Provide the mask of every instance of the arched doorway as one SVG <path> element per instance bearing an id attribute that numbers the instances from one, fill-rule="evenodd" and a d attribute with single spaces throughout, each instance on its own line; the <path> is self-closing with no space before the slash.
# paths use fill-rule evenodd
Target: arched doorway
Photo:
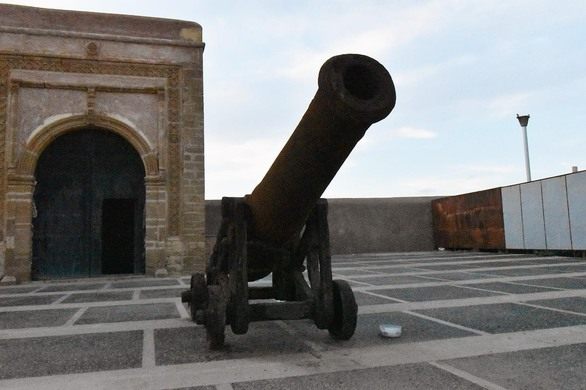
<path id="1" fill-rule="evenodd" d="M 130 143 L 115 133 L 96 128 L 87 128 L 59 136 L 41 154 L 36 165 L 33 220 L 33 254 L 32 275 L 34 279 L 69 277 L 85 277 L 111 274 L 144 273 L 144 247 L 145 169 L 140 156 Z"/>

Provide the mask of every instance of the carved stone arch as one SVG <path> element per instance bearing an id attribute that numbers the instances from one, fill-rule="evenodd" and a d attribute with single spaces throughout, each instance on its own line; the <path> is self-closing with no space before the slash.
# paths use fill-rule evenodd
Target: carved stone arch
<path id="1" fill-rule="evenodd" d="M 154 178 L 159 177 L 159 171 L 156 151 L 144 136 L 138 131 L 120 120 L 110 117 L 102 115 L 76 115 L 59 119 L 34 132 L 29 138 L 21 155 L 17 163 L 16 170 L 17 175 L 23 177 L 33 177 L 35 169 L 38 159 L 44 150 L 57 138 L 64 134 L 83 129 L 89 126 L 93 126 L 116 133 L 122 137 L 132 145 L 140 156 L 144 165 L 146 178 Z"/>

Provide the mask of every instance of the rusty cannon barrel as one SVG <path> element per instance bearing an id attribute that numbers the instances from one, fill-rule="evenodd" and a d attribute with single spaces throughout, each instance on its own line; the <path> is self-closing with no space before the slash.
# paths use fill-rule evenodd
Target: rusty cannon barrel
<path id="1" fill-rule="evenodd" d="M 395 87 L 388 71 L 377 61 L 367 56 L 355 54 L 346 54 L 332 57 L 324 63 L 320 70 L 318 80 L 319 88 L 297 127 L 263 179 L 246 199 L 252 216 L 251 237 L 280 247 L 298 238 L 312 209 L 351 152 L 370 126 L 386 117 L 394 107 L 396 99 Z M 249 276 L 270 273 L 270 259 L 251 259 L 249 261 Z"/>

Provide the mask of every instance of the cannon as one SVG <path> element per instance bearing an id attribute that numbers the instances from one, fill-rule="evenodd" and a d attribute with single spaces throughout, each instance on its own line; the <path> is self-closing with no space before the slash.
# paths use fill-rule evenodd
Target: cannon
<path id="1" fill-rule="evenodd" d="M 209 349 L 220 349 L 224 344 L 226 324 L 236 334 L 245 334 L 251 321 L 311 319 L 319 329 L 327 329 L 333 339 L 348 340 L 354 334 L 357 318 L 357 307 L 353 293 L 348 283 L 342 280 L 332 280 L 332 274 L 326 199 L 319 198 L 370 125 L 385 118 L 394 107 L 396 98 L 394 84 L 387 70 L 373 58 L 357 54 L 347 54 L 331 57 L 321 67 L 318 78 L 318 90 L 295 130 L 263 179 L 251 193 L 243 197 L 224 197 L 221 204 L 222 222 L 205 273 L 192 274 L 190 288 L 182 293 L 182 301 L 188 303 L 193 321 L 205 326 Z M 272 284 L 248 284 L 272 274 Z"/>

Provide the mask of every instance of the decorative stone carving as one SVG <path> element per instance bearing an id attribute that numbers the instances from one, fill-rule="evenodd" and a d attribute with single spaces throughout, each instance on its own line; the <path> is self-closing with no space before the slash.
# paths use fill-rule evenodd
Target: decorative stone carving
<path id="1" fill-rule="evenodd" d="M 104 62 L 94 63 L 93 61 L 55 58 L 41 58 L 34 56 L 12 55 L 0 55 L 0 77 L 4 86 L 8 83 L 8 69 L 39 70 L 61 72 L 124 75 L 131 76 L 164 77 L 168 79 L 168 85 L 177 86 L 179 78 L 179 67 L 173 66 L 127 63 L 116 63 Z M 169 152 L 168 158 L 170 163 L 169 172 L 170 193 L 175 195 L 170 196 L 169 203 L 169 209 L 174 211 L 169 222 L 169 230 L 171 235 L 179 233 L 179 207 L 180 200 L 179 191 L 180 171 L 179 138 L 177 129 L 179 118 L 179 94 L 177 88 L 170 88 L 168 93 L 167 112 L 169 126 L 168 130 Z M 0 88 L 0 143 L 5 139 L 6 129 L 6 88 Z M 0 154 L 0 185 L 4 184 L 4 156 Z M 90 99 L 92 92 L 88 88 L 88 115 L 92 115 L 90 108 Z M 123 92 L 132 92 L 132 90 L 122 89 Z M 95 100 L 95 88 L 92 96 Z M 0 153 L 4 153 L 4 147 Z"/>
<path id="2" fill-rule="evenodd" d="M 96 42 L 91 42 L 87 44 L 86 49 L 86 54 L 88 58 L 94 59 L 98 57 L 99 52 L 99 48 Z"/>

